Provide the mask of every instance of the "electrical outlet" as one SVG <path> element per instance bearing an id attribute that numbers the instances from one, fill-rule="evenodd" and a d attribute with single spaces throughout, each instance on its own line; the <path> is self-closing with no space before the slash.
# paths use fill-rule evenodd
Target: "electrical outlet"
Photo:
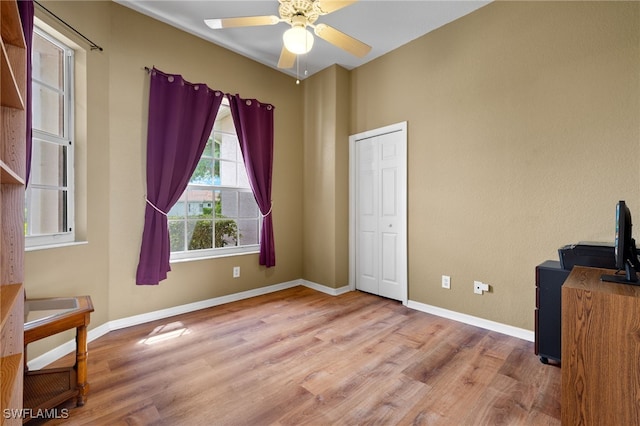
<path id="1" fill-rule="evenodd" d="M 233 268 L 233 278 L 237 278 L 240 277 L 240 268 L 241 267 L 237 266 Z"/>
<path id="2" fill-rule="evenodd" d="M 450 276 L 444 275 L 442 275 L 442 288 L 449 289 L 450 289 Z"/>
<path id="3" fill-rule="evenodd" d="M 479 281 L 474 281 L 474 293 L 477 294 L 482 295 L 484 291 L 489 291 L 489 285 L 481 282 Z"/>

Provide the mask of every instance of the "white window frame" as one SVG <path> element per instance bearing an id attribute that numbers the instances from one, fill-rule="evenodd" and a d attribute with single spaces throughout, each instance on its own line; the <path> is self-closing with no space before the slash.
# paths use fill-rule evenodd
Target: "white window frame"
<path id="1" fill-rule="evenodd" d="M 241 255 L 259 253 L 260 247 L 260 243 L 240 246 L 212 248 L 208 249 L 177 251 L 170 253 L 170 262 L 178 262 Z M 217 185 L 215 184 L 210 185 L 202 184 L 189 184 L 185 190 L 186 194 L 190 189 L 221 190 L 225 190 L 250 193 L 253 198 L 253 193 L 251 187 Z M 237 135 L 235 131 L 231 132 L 215 131 L 215 123 L 211 134 L 218 133 L 234 137 L 238 144 L 236 163 L 243 163 L 242 156 Z M 258 239 L 260 239 L 262 226 L 262 216 L 258 207 L 257 211 L 258 233 Z M 223 106 L 229 107 L 228 100 L 225 98 L 222 103 Z M 183 219 L 186 227 L 189 218 Z M 187 237 L 187 233 L 185 229 L 185 241 Z M 172 222 L 176 219 L 168 219 Z M 215 219 L 213 219 L 214 223 L 215 230 Z"/>
<path id="2" fill-rule="evenodd" d="M 64 51 L 64 61 L 63 68 L 64 76 L 63 89 L 64 93 L 63 110 L 64 117 L 63 122 L 63 138 L 35 129 L 31 130 L 33 139 L 40 139 L 47 142 L 67 146 L 67 166 L 66 187 L 58 187 L 58 189 L 66 188 L 67 192 L 66 203 L 66 231 L 51 234 L 31 235 L 29 221 L 25 216 L 25 230 L 26 234 L 25 241 L 25 247 L 29 249 L 55 247 L 75 242 L 75 196 L 74 165 L 75 161 L 74 154 L 75 143 L 74 138 L 74 71 L 75 53 L 73 49 L 53 35 L 34 25 L 34 32 L 46 39 Z M 34 184 L 30 182 L 26 190 L 25 206 L 29 206 L 31 201 L 31 189 L 46 188 L 51 190 L 52 186 Z M 42 81 L 38 83 L 47 86 Z M 48 86 L 52 90 L 58 89 Z"/>

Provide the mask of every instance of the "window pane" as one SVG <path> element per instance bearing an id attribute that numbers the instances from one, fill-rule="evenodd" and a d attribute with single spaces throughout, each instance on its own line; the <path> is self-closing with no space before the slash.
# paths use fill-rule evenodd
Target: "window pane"
<path id="1" fill-rule="evenodd" d="M 250 185 L 248 177 L 244 163 L 240 162 L 239 164 L 238 162 L 238 185 L 236 186 L 243 188 L 250 188 Z"/>
<path id="2" fill-rule="evenodd" d="M 259 239 L 258 232 L 259 228 L 257 219 L 253 219 L 249 220 L 245 219 L 240 219 L 236 222 L 238 223 L 239 239 L 239 245 L 251 245 L 259 243 Z"/>
<path id="3" fill-rule="evenodd" d="M 189 183 L 194 184 L 204 184 L 209 185 L 213 184 L 212 169 L 212 160 L 209 158 L 201 158 L 193 174 Z"/>
<path id="4" fill-rule="evenodd" d="M 233 135 L 222 134 L 220 138 L 220 151 L 219 158 L 226 160 L 235 161 L 237 157 L 237 153 L 239 149 L 238 142 L 237 138 Z"/>
<path id="5" fill-rule="evenodd" d="M 258 217 L 258 210 L 253 193 L 249 192 L 238 192 L 239 200 L 239 212 L 238 217 L 247 218 L 254 218 Z"/>
<path id="6" fill-rule="evenodd" d="M 233 190 L 220 190 L 216 192 L 216 216 L 223 218 L 234 218 L 238 217 L 238 192 Z"/>
<path id="7" fill-rule="evenodd" d="M 212 137 L 213 139 L 213 143 L 212 147 L 213 151 L 213 157 L 217 159 L 220 158 L 221 145 L 222 141 L 222 135 L 219 133 L 215 133 L 210 137 L 210 141 Z"/>
<path id="8" fill-rule="evenodd" d="M 32 96 L 33 128 L 39 130 L 61 137 L 65 136 L 63 123 L 64 117 L 64 98 L 63 94 L 43 86 L 37 82 L 33 82 L 32 87 Z"/>
<path id="9" fill-rule="evenodd" d="M 205 146 L 205 148 L 203 152 L 202 157 L 213 157 L 213 147 L 214 141 L 213 137 L 209 137 L 209 138 Z"/>
<path id="10" fill-rule="evenodd" d="M 229 106 L 224 104 L 220 106 L 220 107 L 215 121 L 213 131 L 218 132 L 235 133 L 235 129 Z"/>
<path id="11" fill-rule="evenodd" d="M 179 200 L 176 203 L 170 210 L 168 213 L 168 219 L 182 219 L 186 218 L 186 204 L 187 206 L 185 194 L 183 193 Z"/>
<path id="12" fill-rule="evenodd" d="M 189 220 L 187 223 L 188 241 L 189 239 L 188 250 L 194 250 L 209 249 L 213 247 L 212 242 L 213 238 L 213 221 L 201 219 L 202 220 Z"/>
<path id="13" fill-rule="evenodd" d="M 213 190 L 189 188 L 187 191 L 187 199 L 188 201 L 187 214 L 191 219 L 200 218 L 207 218 L 211 219 L 213 216 L 214 201 L 213 196 Z"/>
<path id="14" fill-rule="evenodd" d="M 39 185 L 45 185 L 59 187 L 66 186 L 67 160 L 67 146 L 62 145 L 34 138 L 32 148 L 32 166 L 30 178 L 31 183 Z"/>
<path id="15" fill-rule="evenodd" d="M 185 221 L 169 221 L 170 247 L 171 252 L 178 251 L 185 251 Z"/>
<path id="16" fill-rule="evenodd" d="M 214 160 L 219 163 L 220 175 L 220 185 L 225 186 L 237 186 L 237 181 L 236 164 L 235 162 L 220 160 Z"/>
<path id="17" fill-rule="evenodd" d="M 31 204 L 28 212 L 29 216 L 29 223 L 31 235 L 40 235 L 66 232 L 66 191 L 62 190 L 45 189 L 31 188 Z"/>
<path id="18" fill-rule="evenodd" d="M 229 219 L 221 219 L 216 221 L 216 248 L 225 247 L 232 247 L 237 245 L 237 225 L 235 220 Z"/>
<path id="19" fill-rule="evenodd" d="M 35 32 L 33 36 L 32 59 L 32 78 L 63 91 L 63 81 L 64 51 L 57 46 Z"/>

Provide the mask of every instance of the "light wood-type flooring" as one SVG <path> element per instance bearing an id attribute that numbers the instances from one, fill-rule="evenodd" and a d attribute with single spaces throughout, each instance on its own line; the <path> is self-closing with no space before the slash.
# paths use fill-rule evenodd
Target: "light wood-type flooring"
<path id="1" fill-rule="evenodd" d="M 90 390 L 85 407 L 70 409 L 68 419 L 47 421 L 47 425 L 354 425 L 560 425 L 560 368 L 540 363 L 530 342 L 410 309 L 397 302 L 360 292 L 331 296 L 303 287 L 295 288 L 111 332 L 89 344 L 88 374 Z M 71 357 L 65 357 L 54 365 L 66 363 Z"/>

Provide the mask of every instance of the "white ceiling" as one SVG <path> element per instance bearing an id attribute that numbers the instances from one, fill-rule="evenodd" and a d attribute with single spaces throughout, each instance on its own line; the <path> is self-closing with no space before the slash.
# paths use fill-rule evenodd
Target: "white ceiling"
<path id="1" fill-rule="evenodd" d="M 333 64 L 338 64 L 348 69 L 353 69 L 465 15 L 489 3 L 489 1 L 435 0 L 360 0 L 354 4 L 319 18 L 317 23 L 325 23 L 372 46 L 371 52 L 363 58 L 358 58 L 317 37 L 310 53 L 300 56 L 298 66 L 282 71 L 301 80 Z M 276 69 L 282 46 L 282 34 L 289 27 L 285 22 L 272 26 L 233 28 L 213 30 L 204 24 L 203 19 L 268 15 L 278 15 L 278 0 L 199 0 L 193 1 L 177 0 L 113 0 L 118 3 L 178 28 Z"/>

